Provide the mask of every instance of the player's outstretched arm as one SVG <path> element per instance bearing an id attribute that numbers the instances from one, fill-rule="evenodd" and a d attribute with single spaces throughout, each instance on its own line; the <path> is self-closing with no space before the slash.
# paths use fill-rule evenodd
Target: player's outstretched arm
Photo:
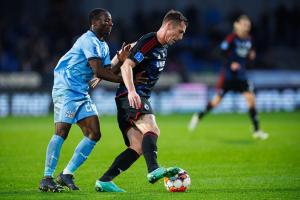
<path id="1" fill-rule="evenodd" d="M 93 60 L 89 60 L 89 64 L 93 71 L 95 76 L 98 78 L 106 80 L 112 82 L 121 83 L 123 82 L 122 77 L 114 74 L 110 69 L 102 67 L 101 64 L 101 60 L 99 59 L 91 59 Z"/>
<path id="2" fill-rule="evenodd" d="M 141 107 L 141 101 L 140 97 L 136 92 L 134 85 L 133 78 L 133 72 L 132 68 L 134 68 L 136 64 L 130 59 L 126 59 L 122 66 L 121 67 L 121 72 L 123 79 L 125 85 L 128 91 L 128 95 L 129 105 L 132 107 L 137 109 Z"/>
<path id="3" fill-rule="evenodd" d="M 125 42 L 122 45 L 122 46 L 121 50 L 117 52 L 117 53 L 111 61 L 111 67 L 109 68 L 114 74 L 118 75 L 120 72 L 120 68 L 125 59 L 127 58 L 131 50 L 131 48 L 130 44 L 127 44 L 127 46 Z M 101 81 L 101 79 L 95 76 L 89 83 L 89 84 L 91 88 L 95 88 Z"/>
<path id="4" fill-rule="evenodd" d="M 93 79 L 89 81 L 89 85 L 91 88 L 95 88 L 101 81 L 101 79 L 96 77 L 95 75 Z"/>
<path id="5" fill-rule="evenodd" d="M 116 55 L 115 55 L 111 61 L 111 71 L 112 69 L 113 73 L 118 74 L 120 73 L 120 68 L 123 63 L 129 55 L 131 52 L 132 48 L 135 44 L 136 43 L 126 44 L 125 41 L 122 45 L 121 50 L 117 51 Z"/>
<path id="6" fill-rule="evenodd" d="M 248 56 L 250 61 L 254 61 L 256 57 L 256 51 L 253 49 L 252 48 L 249 52 L 249 55 Z"/>

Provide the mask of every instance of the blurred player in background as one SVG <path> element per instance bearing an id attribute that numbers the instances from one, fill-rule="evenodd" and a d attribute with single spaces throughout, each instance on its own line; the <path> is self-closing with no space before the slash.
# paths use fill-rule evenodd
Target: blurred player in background
<path id="1" fill-rule="evenodd" d="M 148 172 L 147 178 L 150 183 L 154 183 L 165 176 L 171 176 L 178 173 L 180 169 L 176 167 L 165 168 L 158 165 L 157 156 L 157 141 L 160 131 L 157 125 L 149 100 L 152 90 L 165 66 L 167 55 L 167 47 L 182 39 L 187 26 L 187 20 L 179 11 L 171 10 L 165 15 L 160 29 L 156 32 L 149 33 L 141 37 L 134 46 L 132 51 L 121 67 L 121 73 L 125 84 L 120 84 L 115 97 L 118 113 L 118 121 L 120 129 L 123 135 L 124 141 L 128 148 L 116 157 L 109 169 L 96 182 L 96 190 L 110 192 L 125 192 L 115 184 L 111 181 L 122 172 L 126 170 L 143 154 L 147 164 Z M 134 84 L 133 79 L 139 73 L 145 71 L 145 75 L 148 79 L 147 83 Z"/>
<path id="2" fill-rule="evenodd" d="M 237 92 L 242 93 L 246 100 L 249 108 L 249 113 L 253 126 L 253 137 L 259 139 L 263 140 L 268 138 L 268 134 L 264 132 L 260 129 L 257 113 L 255 101 L 255 97 L 252 86 L 247 79 L 246 72 L 246 64 L 248 60 L 253 61 L 256 56 L 251 37 L 249 34 L 251 27 L 251 22 L 248 16 L 242 14 L 234 23 L 234 29 L 233 33 L 229 34 L 226 38 L 221 44 L 221 49 L 225 59 L 224 65 L 224 69 L 221 74 L 219 82 L 216 86 L 220 89 L 214 99 L 210 101 L 207 105 L 205 110 L 201 112 L 194 114 L 189 124 L 188 128 L 190 131 L 194 131 L 200 119 L 220 103 L 225 94 L 229 91 L 233 91 Z"/>
<path id="3" fill-rule="evenodd" d="M 110 55 L 108 46 L 104 39 L 110 34 L 113 25 L 111 15 L 106 9 L 93 9 L 89 14 L 89 18 L 90 30 L 79 37 L 73 46 L 59 61 L 54 70 L 54 82 L 52 94 L 54 106 L 54 113 L 55 133 L 51 139 L 47 147 L 44 176 L 40 183 L 39 189 L 43 191 L 48 191 L 59 192 L 63 188 L 60 186 L 66 186 L 71 190 L 76 190 L 80 189 L 75 184 L 73 180 L 73 174 L 84 162 L 90 154 L 101 135 L 97 110 L 88 93 L 89 87 L 89 81 L 95 76 L 102 79 L 118 83 L 122 83 L 122 77 L 114 74 L 114 70 L 119 68 L 129 53 L 130 49 L 130 45 L 122 46 L 122 51 L 115 56 L 111 62 Z M 71 159 L 65 169 L 61 172 L 57 178 L 57 183 L 53 180 L 53 176 L 59 157 L 61 148 L 68 135 L 71 127 L 75 122 L 82 130 L 84 137 L 78 145 Z"/>

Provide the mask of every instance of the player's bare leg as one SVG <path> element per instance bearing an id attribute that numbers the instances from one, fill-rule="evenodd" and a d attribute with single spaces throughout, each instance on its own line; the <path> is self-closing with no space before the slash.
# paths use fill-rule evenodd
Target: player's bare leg
<path id="1" fill-rule="evenodd" d="M 60 153 L 61 148 L 64 142 L 68 135 L 69 131 L 71 127 L 71 124 L 67 123 L 57 122 L 59 123 L 55 123 L 55 133 L 51 139 L 49 143 L 47 148 L 45 165 L 44 178 L 40 181 L 39 188 L 42 191 L 47 192 L 45 191 L 59 192 L 63 190 L 63 188 L 54 181 L 53 176 L 54 172 L 56 168 Z"/>
<path id="2" fill-rule="evenodd" d="M 218 95 L 216 95 L 207 105 L 204 111 L 198 113 L 194 113 L 192 117 L 188 126 L 188 130 L 191 132 L 193 132 L 196 128 L 198 124 L 200 119 L 202 119 L 204 115 L 205 115 L 212 109 L 217 106 L 221 102 L 222 98 L 222 96 Z"/>
<path id="3" fill-rule="evenodd" d="M 75 185 L 74 180 L 74 173 L 85 161 L 90 154 L 94 147 L 97 141 L 99 141 L 101 136 L 100 130 L 100 126 L 99 121 L 97 116 L 92 116 L 85 118 L 77 122 L 77 124 L 81 129 L 84 135 L 85 136 L 77 146 L 71 159 L 65 169 L 59 175 L 56 180 L 60 185 L 68 187 L 71 190 L 79 190 L 79 187 Z"/>
<path id="4" fill-rule="evenodd" d="M 173 176 L 179 172 L 181 170 L 177 167 L 171 167 L 169 168 L 159 167 L 157 160 L 157 141 L 159 134 L 160 136 L 160 131 L 155 120 L 155 116 L 152 114 L 145 114 L 140 117 L 135 123 L 136 127 L 143 133 L 143 139 L 141 145 L 144 157 L 146 161 L 148 172 L 147 178 L 150 183 L 154 183 L 158 181 L 160 179 L 164 177 L 168 177 Z"/>
<path id="5" fill-rule="evenodd" d="M 253 138 L 258 139 L 264 140 L 268 138 L 268 134 L 261 130 L 259 126 L 259 122 L 257 114 L 256 107 L 255 97 L 254 93 L 250 92 L 244 92 L 243 94 L 246 99 L 249 109 L 249 115 L 251 119 L 254 129 Z"/>

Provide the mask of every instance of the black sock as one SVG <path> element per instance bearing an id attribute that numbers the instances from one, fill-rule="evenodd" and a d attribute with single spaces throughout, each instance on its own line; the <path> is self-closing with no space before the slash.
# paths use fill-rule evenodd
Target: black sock
<path id="1" fill-rule="evenodd" d="M 251 119 L 254 129 L 254 131 L 258 131 L 259 129 L 259 123 L 257 113 L 255 108 L 250 108 L 249 111 L 249 115 Z"/>
<path id="2" fill-rule="evenodd" d="M 211 103 L 210 101 L 207 105 L 205 110 L 201 112 L 198 113 L 198 118 L 200 119 L 205 115 L 213 108 Z"/>
<path id="3" fill-rule="evenodd" d="M 157 140 L 158 136 L 153 132 L 148 132 L 144 134 L 142 144 L 142 149 L 144 157 L 145 158 L 148 170 L 148 172 L 151 172 L 159 167 L 157 160 Z"/>
<path id="4" fill-rule="evenodd" d="M 105 182 L 113 180 L 116 176 L 118 176 L 121 172 L 126 170 L 139 158 L 139 154 L 134 150 L 130 148 L 127 148 L 127 149 L 117 156 L 114 161 L 110 167 L 99 180 Z"/>

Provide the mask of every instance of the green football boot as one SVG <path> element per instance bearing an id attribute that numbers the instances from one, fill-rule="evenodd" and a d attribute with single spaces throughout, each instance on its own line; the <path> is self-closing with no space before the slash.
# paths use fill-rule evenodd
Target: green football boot
<path id="1" fill-rule="evenodd" d="M 167 168 L 167 169 L 163 167 L 160 167 L 155 170 L 149 173 L 148 172 L 147 178 L 149 182 L 153 184 L 154 183 L 158 181 L 160 179 L 164 177 L 171 177 L 177 174 L 180 170 L 181 169 L 177 167 L 173 167 Z"/>
<path id="2" fill-rule="evenodd" d="M 126 191 L 120 188 L 114 183 L 112 181 L 106 182 L 104 182 L 97 180 L 95 186 L 96 191 L 99 192 L 126 192 Z"/>
<path id="3" fill-rule="evenodd" d="M 167 173 L 165 177 L 172 177 L 179 173 L 182 169 L 178 167 L 171 167 L 167 168 Z"/>

